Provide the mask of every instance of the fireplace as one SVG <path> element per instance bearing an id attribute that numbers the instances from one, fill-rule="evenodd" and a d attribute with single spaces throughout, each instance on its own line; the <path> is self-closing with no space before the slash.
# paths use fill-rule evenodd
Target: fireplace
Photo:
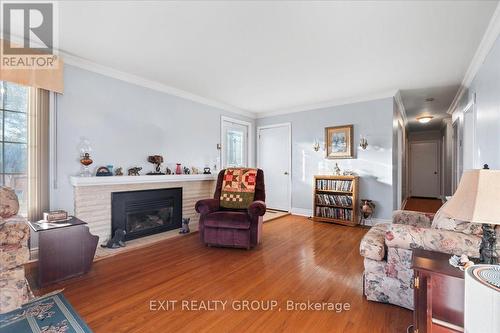
<path id="1" fill-rule="evenodd" d="M 182 188 L 170 188 L 166 189 L 160 189 L 120 192 L 112 192 L 112 236 L 118 228 L 126 231 L 125 240 L 129 240 L 170 230 L 180 228 L 182 224 Z"/>

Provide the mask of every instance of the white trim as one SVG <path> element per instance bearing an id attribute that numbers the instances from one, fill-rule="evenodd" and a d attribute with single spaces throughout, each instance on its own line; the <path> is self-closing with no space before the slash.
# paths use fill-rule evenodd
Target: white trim
<path id="1" fill-rule="evenodd" d="M 64 63 L 83 69 L 109 77 L 129 83 L 165 93 L 216 108 L 234 113 L 243 115 L 252 119 L 256 118 L 255 113 L 238 108 L 234 106 L 207 98 L 173 87 L 164 84 L 157 81 L 150 80 L 143 77 L 132 74 L 111 68 L 67 53 L 61 52 Z"/>
<path id="2" fill-rule="evenodd" d="M 291 214 L 294 215 L 309 217 L 312 217 L 312 210 L 310 209 L 296 208 L 292 207 L 291 210 Z"/>
<path id="3" fill-rule="evenodd" d="M 290 121 L 285 123 L 280 123 L 268 125 L 265 125 L 257 127 L 257 142 L 256 147 L 257 165 L 260 169 L 260 160 L 259 156 L 260 144 L 260 131 L 263 129 L 275 128 L 280 127 L 286 127 L 288 130 L 288 155 L 287 153 L 288 159 L 288 177 L 289 181 L 288 204 L 288 212 L 291 212 L 293 208 L 292 207 L 292 136 L 291 138 L 292 132 L 291 125 Z"/>
<path id="4" fill-rule="evenodd" d="M 223 144 L 224 140 L 223 125 L 225 121 L 245 126 L 247 126 L 248 131 L 247 144 L 248 145 L 247 150 L 247 162 L 248 166 L 254 166 L 254 148 L 253 150 L 254 145 L 253 132 L 253 128 L 252 123 L 242 120 L 226 116 L 221 116 L 220 129 L 220 142 L 221 146 L 220 153 L 220 160 L 221 162 L 220 169 L 224 169 L 224 156 L 223 151 L 224 149 Z"/>
<path id="5" fill-rule="evenodd" d="M 500 34 L 500 2 L 496 8 L 491 18 L 488 26 L 478 47 L 466 72 L 459 89 L 447 111 L 448 114 L 452 114 L 456 109 L 459 101 L 470 85 L 482 64 L 492 48 L 496 40 Z"/>
<path id="6" fill-rule="evenodd" d="M 160 183 L 173 182 L 205 181 L 216 180 L 217 176 L 216 174 L 184 174 L 180 175 L 153 175 L 131 176 L 86 177 L 72 176 L 70 178 L 71 185 L 75 187 L 80 186 L 98 186 L 107 185 L 130 184 Z"/>
<path id="7" fill-rule="evenodd" d="M 395 100 L 399 108 L 401 116 L 403 120 L 403 127 L 406 127 L 407 123 L 408 125 L 408 120 L 406 110 L 402 99 L 400 90 L 398 90 L 394 97 Z"/>
<path id="8" fill-rule="evenodd" d="M 368 219 L 364 220 L 364 224 L 362 225 L 368 226 L 372 226 L 383 223 L 392 223 L 392 220 L 390 219 L 370 218 L 372 219 Z"/>
<path id="9" fill-rule="evenodd" d="M 318 109 L 343 105 L 363 102 L 385 98 L 394 97 L 398 90 L 391 90 L 387 91 L 378 93 L 363 95 L 353 97 L 343 98 L 317 103 L 315 103 L 274 110 L 256 112 L 257 118 L 262 118 L 271 116 L 287 114 Z"/>

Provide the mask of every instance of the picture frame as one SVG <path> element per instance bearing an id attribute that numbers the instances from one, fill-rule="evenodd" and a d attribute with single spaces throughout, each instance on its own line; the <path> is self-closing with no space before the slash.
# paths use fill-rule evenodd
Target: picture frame
<path id="1" fill-rule="evenodd" d="M 328 159 L 345 159 L 354 158 L 353 129 L 353 124 L 349 125 L 337 126 L 329 127 L 325 128 L 326 157 Z"/>

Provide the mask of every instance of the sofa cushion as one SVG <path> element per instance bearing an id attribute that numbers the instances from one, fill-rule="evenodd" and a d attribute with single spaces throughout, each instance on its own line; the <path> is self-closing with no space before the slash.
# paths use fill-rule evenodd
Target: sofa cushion
<path id="1" fill-rule="evenodd" d="M 0 218 L 6 219 L 11 217 L 17 214 L 19 210 L 19 204 L 17 196 L 14 191 L 10 188 L 4 186 L 0 186 Z"/>
<path id="2" fill-rule="evenodd" d="M 24 303 L 28 302 L 32 296 L 27 282 L 25 278 L 24 267 L 18 267 L 4 272 L 0 272 L 0 314 L 8 312 L 18 308 Z"/>
<path id="3" fill-rule="evenodd" d="M 448 216 L 442 211 L 447 203 L 445 203 L 438 211 L 435 215 L 432 224 L 432 228 L 444 230 L 454 231 L 466 234 L 481 236 L 483 232 L 481 224 L 458 220 L 452 218 Z"/>
<path id="4" fill-rule="evenodd" d="M 23 265 L 29 261 L 29 251 L 27 246 L 22 246 L 21 244 L 13 245 L 0 245 L 0 271 L 4 271 Z"/>
<path id="5" fill-rule="evenodd" d="M 365 235 L 361 241 L 360 246 L 360 253 L 363 257 L 375 260 L 383 260 L 385 253 L 385 234 L 391 224 L 389 223 L 381 223 L 373 226 Z"/>
<path id="6" fill-rule="evenodd" d="M 21 216 L 17 215 L 4 220 L 4 224 L 0 226 L 0 245 L 16 245 L 21 244 L 27 246 L 30 233 L 30 230 L 26 219 Z"/>
<path id="7" fill-rule="evenodd" d="M 250 229 L 250 222 L 248 214 L 246 212 L 228 211 L 219 211 L 213 213 L 207 214 L 204 220 L 204 226 L 207 227 L 220 228 L 243 229 Z"/>

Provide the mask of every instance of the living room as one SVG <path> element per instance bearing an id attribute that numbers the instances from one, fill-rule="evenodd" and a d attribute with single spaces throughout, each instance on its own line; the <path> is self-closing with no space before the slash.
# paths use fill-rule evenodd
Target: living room
<path id="1" fill-rule="evenodd" d="M 184 1 L 79 1 L 1 2 L 2 30 L 0 60 L 1 153 L 0 158 L 0 332 L 168 332 L 172 331 L 251 332 L 498 332 L 500 328 L 499 243 L 500 221 L 494 210 L 500 191 L 500 7 L 497 1 Z"/>

